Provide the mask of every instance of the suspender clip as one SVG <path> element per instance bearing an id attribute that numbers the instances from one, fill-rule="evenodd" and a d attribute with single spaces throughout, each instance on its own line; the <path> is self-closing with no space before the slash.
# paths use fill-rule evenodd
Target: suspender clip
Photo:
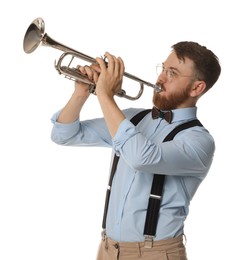
<path id="1" fill-rule="evenodd" d="M 103 229 L 101 233 L 102 240 L 105 241 L 106 237 L 106 229 Z"/>
<path id="2" fill-rule="evenodd" d="M 153 246 L 153 242 L 154 236 L 150 235 L 144 235 L 145 239 L 145 240 L 144 244 L 145 243 L 144 247 L 147 248 L 152 248 Z"/>

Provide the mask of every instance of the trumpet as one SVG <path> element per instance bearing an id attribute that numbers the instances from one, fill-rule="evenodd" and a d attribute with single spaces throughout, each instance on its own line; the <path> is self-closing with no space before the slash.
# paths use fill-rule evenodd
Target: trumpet
<path id="1" fill-rule="evenodd" d="M 45 33 L 45 24 L 43 19 L 39 17 L 32 21 L 25 34 L 23 42 L 23 46 L 24 52 L 28 54 L 33 52 L 40 45 L 52 47 L 59 50 L 64 53 L 59 57 L 58 62 L 55 61 L 55 67 L 59 74 L 63 74 L 67 78 L 76 81 L 82 82 L 88 84 L 90 93 L 95 94 L 96 85 L 85 76 L 81 74 L 77 67 L 70 67 L 74 58 L 77 58 L 86 61 L 90 63 L 96 63 L 96 59 L 93 58 L 85 54 L 81 53 L 58 42 L 54 40 Z M 127 95 L 125 90 L 121 89 L 116 95 L 131 100 L 136 100 L 140 98 L 143 92 L 145 86 L 153 87 L 155 92 L 161 92 L 161 87 L 148 82 L 141 79 L 129 73 L 124 72 L 124 76 L 139 83 L 140 87 L 137 95 L 135 96 Z M 68 66 L 62 66 L 63 62 L 66 57 L 71 57 Z"/>

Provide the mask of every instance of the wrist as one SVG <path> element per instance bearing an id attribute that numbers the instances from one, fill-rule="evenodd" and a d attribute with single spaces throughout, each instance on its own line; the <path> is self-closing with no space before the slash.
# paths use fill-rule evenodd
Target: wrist
<path id="1" fill-rule="evenodd" d="M 85 90 L 87 91 L 77 91 L 75 90 L 72 95 L 72 98 L 78 101 L 84 101 L 88 98 L 90 94 L 89 91 Z"/>
<path id="2" fill-rule="evenodd" d="M 111 93 L 101 92 L 100 93 L 98 92 L 97 91 L 96 95 L 98 99 L 99 103 L 104 103 L 106 104 L 115 103 L 114 96 L 115 95 L 109 94 Z"/>

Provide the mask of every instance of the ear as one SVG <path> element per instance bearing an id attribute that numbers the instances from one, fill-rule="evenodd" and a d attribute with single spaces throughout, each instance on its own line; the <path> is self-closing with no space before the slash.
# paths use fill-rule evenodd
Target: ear
<path id="1" fill-rule="evenodd" d="M 192 97 L 197 97 L 203 94 L 206 88 L 206 83 L 203 81 L 195 81 L 193 84 L 190 95 Z"/>

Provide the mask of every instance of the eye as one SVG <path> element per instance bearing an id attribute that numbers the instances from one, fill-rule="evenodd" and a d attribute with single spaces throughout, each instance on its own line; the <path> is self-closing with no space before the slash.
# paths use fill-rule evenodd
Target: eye
<path id="1" fill-rule="evenodd" d="M 172 69 L 168 69 L 167 72 L 168 77 L 173 78 L 177 76 L 177 73 Z"/>

